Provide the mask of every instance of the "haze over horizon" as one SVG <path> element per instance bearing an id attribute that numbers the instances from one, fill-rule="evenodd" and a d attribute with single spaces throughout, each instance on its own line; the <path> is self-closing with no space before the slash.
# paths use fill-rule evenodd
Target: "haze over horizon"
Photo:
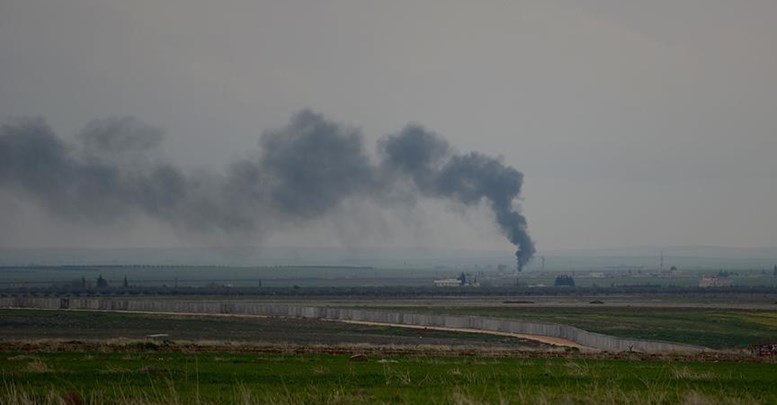
<path id="1" fill-rule="evenodd" d="M 777 3 L 768 1 L 685 0 L 623 3 L 619 1 L 417 2 L 370 3 L 355 1 L 288 2 L 122 1 L 79 0 L 52 2 L 0 1 L 0 122 L 5 124 L 21 117 L 42 117 L 68 145 L 94 120 L 131 116 L 164 133 L 164 141 L 153 156 L 191 173 L 206 171 L 221 173 L 234 161 L 251 158 L 262 135 L 286 126 L 293 115 L 306 108 L 363 134 L 366 158 L 378 163 L 380 140 L 415 123 L 445 138 L 459 155 L 479 151 L 524 174 L 520 198 L 515 200 L 540 251 L 643 246 L 693 246 L 772 247 L 777 239 L 777 158 L 777 79 Z M 395 209 L 360 200 L 338 202 L 331 213 L 305 221 L 294 222 L 255 240 L 185 232 L 141 214 L 114 223 L 73 221 L 50 215 L 32 200 L 0 186 L 0 248 L 277 245 L 368 247 L 416 246 L 510 251 L 513 247 L 501 231 L 488 204 L 459 205 L 433 198 L 421 198 L 409 208 Z"/>

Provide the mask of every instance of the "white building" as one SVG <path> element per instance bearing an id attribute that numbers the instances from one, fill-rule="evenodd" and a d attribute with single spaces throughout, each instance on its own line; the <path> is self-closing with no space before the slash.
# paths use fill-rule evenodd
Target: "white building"
<path id="1" fill-rule="evenodd" d="M 461 282 L 459 279 L 455 278 L 449 278 L 445 279 L 440 279 L 434 280 L 434 283 L 436 287 L 457 287 L 461 286 Z"/>

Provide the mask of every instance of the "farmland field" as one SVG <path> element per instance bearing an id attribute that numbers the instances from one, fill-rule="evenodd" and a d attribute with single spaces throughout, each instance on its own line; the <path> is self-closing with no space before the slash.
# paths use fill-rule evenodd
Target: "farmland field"
<path id="1" fill-rule="evenodd" d="M 777 370 L 773 357 L 754 357 L 744 348 L 753 343 L 775 340 L 777 329 L 774 293 L 752 294 L 690 294 L 521 296 L 423 297 L 286 296 L 280 297 L 202 295 L 184 297 L 157 295 L 132 297 L 136 300 L 179 300 L 205 303 L 256 302 L 323 307 L 379 309 L 406 313 L 467 314 L 569 324 L 605 334 L 680 342 L 734 350 L 696 354 L 644 354 L 627 352 L 580 352 L 510 337 L 448 331 L 347 324 L 329 321 L 238 316 L 64 310 L 0 309 L 0 404 L 61 403 L 177 404 L 260 403 L 439 403 L 443 404 L 508 403 L 766 404 L 777 404 Z M 154 340 L 147 335 L 165 334 Z"/>
<path id="2" fill-rule="evenodd" d="M 441 303 L 437 305 L 413 306 L 369 305 L 364 308 L 409 312 L 460 315 L 473 315 L 520 319 L 528 321 L 567 324 L 589 331 L 621 337 L 684 343 L 718 349 L 733 348 L 744 348 L 754 344 L 777 340 L 777 310 L 736 310 L 721 308 L 687 307 L 648 307 L 602 306 L 595 304 L 582 303 L 568 306 L 530 306 L 512 305 L 488 306 L 484 305 L 470 306 L 463 304 L 452 306 Z"/>
<path id="3" fill-rule="evenodd" d="M 215 303 L 239 302 L 250 303 L 274 303 L 321 307 L 369 309 L 403 313 L 469 315 L 516 319 L 532 322 L 572 325 L 588 331 L 620 337 L 681 343 L 718 349 L 745 349 L 755 344 L 777 341 L 777 307 L 775 294 L 697 295 L 662 294 L 658 295 L 536 296 L 500 297 L 452 297 L 394 298 L 387 296 L 370 299 L 349 296 L 333 297 L 314 297 L 196 296 L 183 299 L 188 302 Z M 223 335 L 226 330 L 234 340 L 254 340 L 283 341 L 292 337 L 302 343 L 331 343 L 333 336 L 347 343 L 363 340 L 374 343 L 386 343 L 385 336 L 411 343 L 419 334 L 401 328 L 367 327 L 363 329 L 315 320 L 274 319 L 252 318 L 248 319 L 180 316 L 167 319 L 159 315 L 118 313 L 50 312 L 43 311 L 17 312 L 0 310 L 0 339 L 25 337 L 72 336 L 116 337 L 116 330 L 125 330 L 131 339 L 154 333 L 168 333 L 175 339 L 213 339 Z M 459 334 L 455 337 L 465 343 L 477 340 L 491 344 L 499 342 L 500 337 Z M 132 297 L 132 300 L 182 300 L 173 296 Z M 443 336 L 443 332 L 425 331 L 434 335 L 422 337 L 426 339 Z"/>
<path id="4" fill-rule="evenodd" d="M 556 358 L 431 355 L 397 355 L 372 352 L 354 362 L 350 354 L 325 354 L 218 352 L 173 352 L 156 350 L 151 346 L 142 347 L 117 353 L 100 350 L 82 352 L 0 351 L 0 373 L 4 382 L 0 392 L 0 403 L 194 403 L 205 404 L 228 403 L 436 403 L 445 404 L 486 403 L 588 403 L 606 404 L 723 403 L 741 404 L 774 403 L 777 396 L 777 368 L 768 363 L 723 361 L 717 362 L 659 359 L 627 360 L 587 357 Z"/>
<path id="5" fill-rule="evenodd" d="M 511 337 L 482 334 L 376 326 L 354 325 L 337 322 L 313 320 L 248 317 L 202 316 L 123 313 L 117 312 L 22 310 L 5 310 L 0 310 L 0 341 L 25 341 L 43 339 L 86 340 L 117 339 L 144 339 L 146 335 L 165 334 L 167 339 L 195 341 L 218 341 L 309 345 L 318 344 L 434 345 L 523 349 L 550 347 L 535 342 Z"/>

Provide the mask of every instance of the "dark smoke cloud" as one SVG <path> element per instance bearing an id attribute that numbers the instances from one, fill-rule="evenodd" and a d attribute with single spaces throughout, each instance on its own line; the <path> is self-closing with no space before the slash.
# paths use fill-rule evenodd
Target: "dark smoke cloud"
<path id="1" fill-rule="evenodd" d="M 87 153 L 98 155 L 107 154 L 111 155 L 125 153 L 131 151 L 146 151 L 156 147 L 162 142 L 162 130 L 147 125 L 132 117 L 114 117 L 90 122 L 79 136 Z"/>
<path id="2" fill-rule="evenodd" d="M 331 212 L 347 198 L 381 198 L 403 187 L 418 196 L 449 199 L 469 206 L 486 201 L 495 214 L 496 223 L 518 249 L 516 253 L 519 269 L 530 260 L 535 248 L 527 233 L 525 219 L 514 207 L 521 190 L 522 174 L 498 160 L 478 153 L 458 154 L 441 137 L 418 126 L 409 126 L 398 133 L 384 137 L 379 143 L 380 161 L 374 165 L 366 154 L 359 131 L 332 122 L 310 111 L 301 111 L 285 127 L 263 133 L 255 156 L 233 162 L 225 173 L 198 171 L 185 173 L 177 167 L 164 163 L 155 152 L 162 140 L 162 131 L 129 117 L 104 119 L 90 123 L 77 135 L 78 145 L 67 144 L 55 134 L 43 119 L 21 119 L 0 127 L 0 187 L 21 192 L 54 214 L 73 222 L 106 223 L 144 215 L 169 224 L 183 231 L 218 232 L 228 235 L 262 235 L 279 226 L 319 218 Z"/>
<path id="3" fill-rule="evenodd" d="M 262 153 L 259 169 L 264 171 L 272 179 L 271 192 L 274 201 L 286 214 L 311 218 L 321 216 L 345 198 L 354 194 L 363 193 L 373 188 L 373 168 L 368 158 L 363 151 L 362 138 L 359 132 L 336 125 L 309 111 L 303 111 L 295 116 L 287 127 L 279 130 L 266 132 L 261 138 L 260 142 Z"/>
<path id="4" fill-rule="evenodd" d="M 421 194 L 432 197 L 452 199 L 467 205 L 477 204 L 484 199 L 488 201 L 496 216 L 496 222 L 512 243 L 517 246 L 516 257 L 519 270 L 530 260 L 535 251 L 534 245 L 527 232 L 527 224 L 525 218 L 512 206 L 520 194 L 523 177 L 516 169 L 502 164 L 499 160 L 475 152 L 462 155 L 452 153 L 447 142 L 434 133 L 429 132 L 418 126 L 411 125 L 396 135 L 391 135 L 383 139 L 380 145 L 385 157 L 384 166 L 409 176 Z"/>

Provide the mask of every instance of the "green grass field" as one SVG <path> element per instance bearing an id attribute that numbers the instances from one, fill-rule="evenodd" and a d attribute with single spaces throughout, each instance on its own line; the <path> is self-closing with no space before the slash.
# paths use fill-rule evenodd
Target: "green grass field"
<path id="1" fill-rule="evenodd" d="M 143 352 L 106 353 L 97 351 L 84 353 L 0 352 L 0 404 L 45 403 L 205 404 L 238 403 L 306 404 L 311 403 L 427 403 L 452 404 L 489 403 L 580 403 L 600 404 L 729 403 L 738 404 L 777 403 L 777 366 L 766 363 L 656 361 L 632 361 L 585 358 L 521 358 L 429 356 L 383 356 L 371 354 L 365 362 L 352 362 L 348 355 L 240 353 L 195 353 Z"/>
<path id="2" fill-rule="evenodd" d="M 719 349 L 730 348 L 745 348 L 754 344 L 777 341 L 777 311 L 742 311 L 701 308 L 661 308 L 657 307 L 643 308 L 612 307 L 584 304 L 577 307 L 552 307 L 468 306 L 464 305 L 448 306 L 366 306 L 365 308 L 392 310 L 399 310 L 410 313 L 432 313 L 462 315 L 475 315 L 521 319 L 529 321 L 555 323 L 572 325 L 588 331 L 623 337 L 684 343 Z"/>

